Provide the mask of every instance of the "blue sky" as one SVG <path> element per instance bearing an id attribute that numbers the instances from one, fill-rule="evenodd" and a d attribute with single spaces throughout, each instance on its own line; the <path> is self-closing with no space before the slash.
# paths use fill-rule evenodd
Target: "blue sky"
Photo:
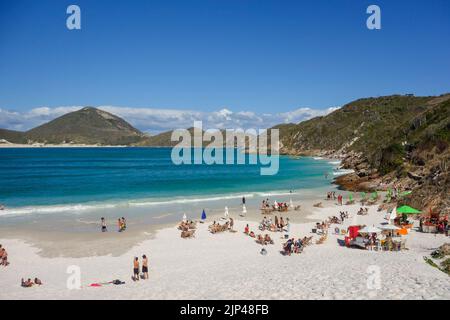
<path id="1" fill-rule="evenodd" d="M 0 109 L 23 115 L 34 109 L 46 110 L 64 106 L 111 106 L 166 109 L 206 113 L 223 111 L 255 113 L 259 115 L 290 112 L 304 106 L 323 111 L 328 107 L 339 106 L 357 98 L 398 93 L 414 93 L 418 95 L 432 95 L 450 92 L 450 0 L 419 1 L 407 0 L 386 1 L 326 0 L 311 1 L 227 0 L 152 1 L 146 0 L 119 1 L 91 0 L 0 0 Z M 366 28 L 366 8 L 371 4 L 380 5 L 382 12 L 382 30 L 372 31 Z M 81 7 L 82 30 L 70 31 L 66 28 L 66 9 L 72 3 Z M 0 125 L 22 129 L 32 124 L 9 123 L 4 114 L 0 113 Z"/>

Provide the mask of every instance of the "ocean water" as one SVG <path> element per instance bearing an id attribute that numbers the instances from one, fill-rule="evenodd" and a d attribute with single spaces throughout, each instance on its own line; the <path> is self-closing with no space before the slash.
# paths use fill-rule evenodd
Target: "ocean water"
<path id="1" fill-rule="evenodd" d="M 95 208 L 133 207 L 172 204 L 178 204 L 231 199 L 239 199 L 244 195 L 249 198 L 256 196 L 281 196 L 329 186 L 338 163 L 324 159 L 280 157 L 279 172 L 273 176 L 260 176 L 260 165 L 174 165 L 170 159 L 171 148 L 16 148 L 0 149 L 0 203 L 8 209 L 0 211 L 0 215 L 11 214 L 24 214 L 36 212 L 54 212 L 87 210 Z"/>

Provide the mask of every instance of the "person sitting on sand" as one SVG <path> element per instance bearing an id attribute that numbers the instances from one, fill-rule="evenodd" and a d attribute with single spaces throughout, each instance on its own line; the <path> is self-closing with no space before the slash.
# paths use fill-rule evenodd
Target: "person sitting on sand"
<path id="1" fill-rule="evenodd" d="M 43 285 L 42 281 L 36 277 L 34 280 L 34 282 L 35 284 L 41 286 L 39 285 Z"/>
<path id="2" fill-rule="evenodd" d="M 132 276 L 133 281 L 139 281 L 139 262 L 138 257 L 135 257 L 133 263 L 133 278 Z"/>
<path id="3" fill-rule="evenodd" d="M 24 287 L 29 288 L 27 287 L 32 287 L 33 285 L 33 283 L 30 278 L 26 281 L 24 281 L 23 277 L 21 280 L 21 286 Z"/>
<path id="4" fill-rule="evenodd" d="M 255 238 L 255 234 L 252 230 L 249 234 L 250 237 Z"/>
<path id="5" fill-rule="evenodd" d="M 249 233 L 249 225 L 248 224 L 245 226 L 244 233 L 248 235 Z"/>
<path id="6" fill-rule="evenodd" d="M 285 254 L 290 256 L 291 254 L 292 246 L 293 242 L 294 241 L 290 239 L 285 243 L 284 248 L 284 250 Z"/>
<path id="7" fill-rule="evenodd" d="M 265 234 L 264 241 L 266 244 L 273 244 L 273 241 L 269 235 L 270 234 Z"/>
<path id="8" fill-rule="evenodd" d="M 148 279 L 148 260 L 145 254 L 144 256 L 143 254 L 142 259 L 142 274 L 143 272 L 144 279 Z"/>
<path id="9" fill-rule="evenodd" d="M 259 234 L 258 233 L 256 242 L 263 245 L 265 244 L 264 239 L 261 234 Z"/>

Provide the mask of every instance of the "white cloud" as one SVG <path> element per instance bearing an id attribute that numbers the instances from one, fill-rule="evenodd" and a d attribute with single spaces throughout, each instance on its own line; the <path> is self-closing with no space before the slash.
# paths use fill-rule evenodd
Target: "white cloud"
<path id="1" fill-rule="evenodd" d="M 203 129 L 216 128 L 220 129 L 229 128 L 253 128 L 257 129 L 264 128 L 268 128 L 281 123 L 297 123 L 318 116 L 325 115 L 338 109 L 334 107 L 322 110 L 309 108 L 300 108 L 289 112 L 275 113 L 263 113 L 259 114 L 251 111 L 244 111 L 234 112 L 226 108 L 210 112 L 169 109 L 145 108 L 117 107 L 118 106 L 98 106 L 98 108 L 116 115 L 123 118 L 134 126 L 143 131 L 152 133 L 175 129 L 192 127 L 194 121 L 203 121 Z M 66 106 L 64 107 L 41 107 L 32 109 L 26 112 L 9 111 L 4 109 L 0 109 L 0 128 L 24 131 L 47 122 L 64 114 L 84 108 L 81 106 Z"/>

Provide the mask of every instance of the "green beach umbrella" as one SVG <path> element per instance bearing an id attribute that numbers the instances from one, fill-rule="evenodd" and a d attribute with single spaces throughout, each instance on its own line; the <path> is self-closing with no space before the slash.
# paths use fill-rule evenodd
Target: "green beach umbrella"
<path id="1" fill-rule="evenodd" d="M 413 214 L 417 214 L 421 213 L 421 211 L 406 205 L 399 208 L 397 208 L 397 213 Z"/>

